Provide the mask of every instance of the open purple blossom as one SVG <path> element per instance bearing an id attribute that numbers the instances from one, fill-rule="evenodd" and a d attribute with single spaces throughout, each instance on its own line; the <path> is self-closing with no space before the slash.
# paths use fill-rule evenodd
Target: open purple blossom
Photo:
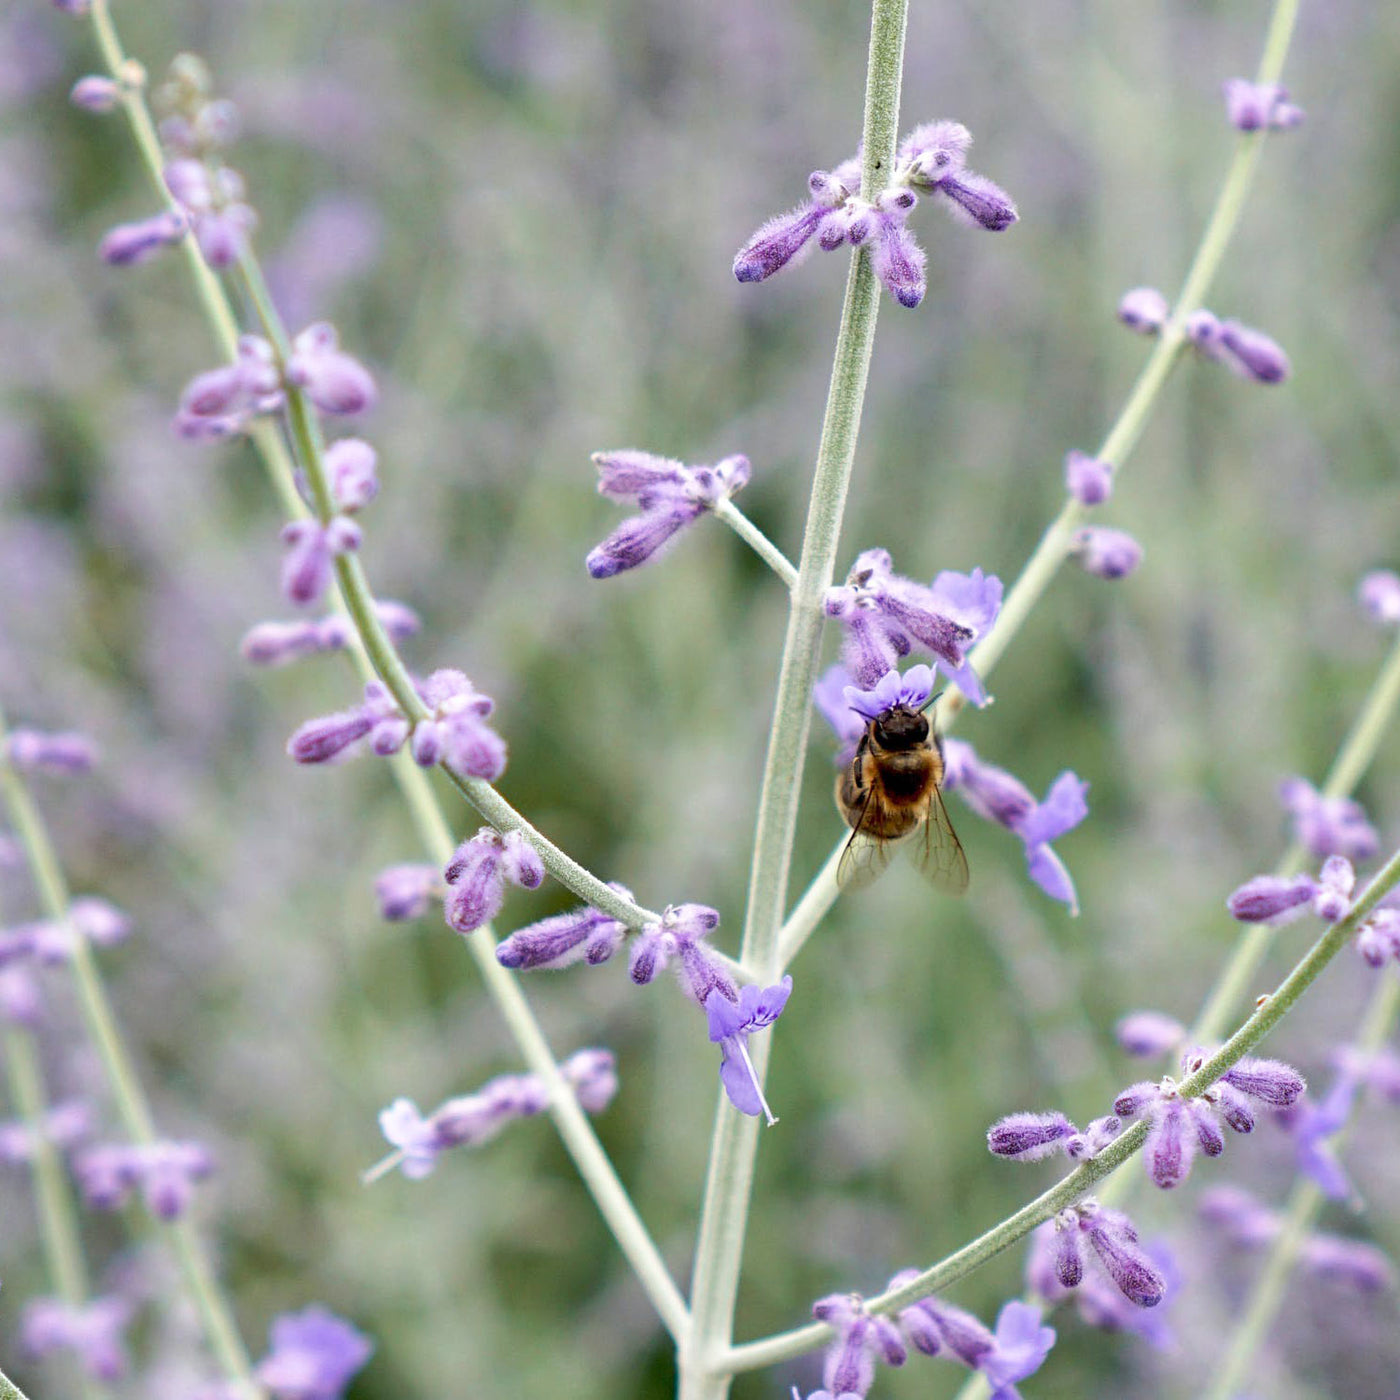
<path id="1" fill-rule="evenodd" d="M 598 492 L 615 500 L 634 502 L 642 512 L 626 520 L 586 556 L 586 567 L 592 578 L 606 578 L 636 567 L 654 557 L 680 530 L 743 488 L 750 476 L 750 462 L 742 455 L 729 456 L 712 466 L 687 466 L 681 462 L 632 449 L 595 453 L 592 458 L 599 471 Z"/>
<path id="2" fill-rule="evenodd" d="M 193 441 L 219 441 L 244 431 L 255 417 L 275 412 L 283 403 L 283 392 L 273 350 L 269 342 L 259 336 L 245 335 L 239 339 L 236 358 L 232 364 L 200 373 L 186 385 L 172 426 L 177 435 Z"/>
<path id="3" fill-rule="evenodd" d="M 415 682 L 416 691 L 430 714 L 410 724 L 385 686 L 377 680 L 366 683 L 364 701 L 356 708 L 312 719 L 298 728 L 288 741 L 288 753 L 299 764 L 327 763 L 365 748 L 382 757 L 397 753 L 408 741 L 413 758 L 420 766 L 430 767 L 444 761 L 464 776 L 493 782 L 505 770 L 506 744 L 485 722 L 495 706 L 491 699 L 477 691 L 463 672 L 444 667 Z"/>
<path id="4" fill-rule="evenodd" d="M 1053 1303 L 1086 1281 L 1086 1265 L 1106 1277 L 1128 1302 L 1139 1308 L 1156 1307 L 1167 1293 L 1167 1278 L 1140 1243 L 1136 1229 L 1125 1214 L 1086 1198 L 1062 1211 L 1036 1230 L 1027 1273 L 1034 1288 Z"/>
<path id="5" fill-rule="evenodd" d="M 311 605 L 320 602 L 331 582 L 335 557 L 358 550 L 362 537 L 360 527 L 346 516 L 337 515 L 324 524 L 313 519 L 291 521 L 282 528 L 281 537 L 285 550 L 281 574 L 281 591 L 289 602 L 300 605 Z"/>
<path id="6" fill-rule="evenodd" d="M 903 178 L 917 191 L 934 197 L 963 222 L 993 232 L 1002 231 L 1018 220 L 1018 213 L 1009 196 L 989 179 L 967 169 L 964 161 L 972 140 L 971 134 L 959 123 L 945 120 L 920 125 L 908 134 L 899 145 L 896 164 Z"/>
<path id="7" fill-rule="evenodd" d="M 74 1161 L 74 1174 L 88 1206 L 102 1211 L 121 1208 L 138 1188 L 149 1210 L 158 1219 L 171 1222 L 184 1214 L 192 1198 L 194 1185 L 210 1176 L 214 1168 L 213 1156 L 201 1144 L 166 1140 L 147 1144 L 100 1144 L 84 1150 Z"/>
<path id="8" fill-rule="evenodd" d="M 98 246 L 98 257 L 109 266 L 118 267 L 135 266 L 145 262 L 166 248 L 173 246 L 183 239 L 189 226 L 185 218 L 170 209 L 145 219 L 114 225 L 102 238 Z"/>
<path id="9" fill-rule="evenodd" d="M 1297 127 L 1305 119 L 1302 109 L 1289 101 L 1286 89 L 1275 83 L 1259 83 L 1243 78 L 1231 78 L 1223 86 L 1227 117 L 1232 127 L 1243 132 L 1252 132 L 1264 129 L 1285 130 Z"/>
<path id="10" fill-rule="evenodd" d="M 1077 897 L 1071 876 L 1050 843 L 1074 828 L 1087 816 L 1087 783 L 1068 770 L 1054 780 L 1043 802 L 1037 802 L 1025 785 L 1004 770 L 982 761 L 967 742 L 950 739 L 944 741 L 945 790 L 957 790 L 978 815 L 1007 828 L 1023 840 L 1031 878 L 1045 893 L 1069 906 L 1071 913 L 1078 913 Z"/>
<path id="11" fill-rule="evenodd" d="M 611 916 L 588 905 L 566 913 L 550 917 L 515 931 L 496 947 L 496 956 L 501 965 L 513 969 L 561 968 L 580 961 L 596 966 L 610 959 L 622 945 L 628 928 Z M 629 901 L 633 896 L 625 887 L 613 883 L 612 888 Z"/>
<path id="12" fill-rule="evenodd" d="M 1379 850 L 1379 837 L 1360 803 L 1344 796 L 1326 797 L 1301 777 L 1289 777 L 1281 783 L 1278 790 L 1279 799 L 1293 821 L 1294 838 L 1315 856 L 1341 855 L 1354 862 L 1366 861 Z"/>
<path id="13" fill-rule="evenodd" d="M 1178 1048 L 1187 1034 L 1185 1027 L 1173 1017 L 1149 1009 L 1127 1014 L 1115 1025 L 1115 1038 L 1128 1055 L 1140 1058 L 1154 1057 Z"/>
<path id="14" fill-rule="evenodd" d="M 979 1366 L 991 1389 L 991 1400 L 1020 1400 L 1014 1383 L 1028 1378 L 1041 1368 L 1056 1340 L 1056 1330 L 1044 1325 L 1040 1308 L 1018 1300 L 1005 1303 L 999 1313 L 993 1337 L 994 1347 L 982 1360 Z"/>
<path id="15" fill-rule="evenodd" d="M 1143 559 L 1143 547 L 1133 536 L 1123 530 L 1101 526 L 1086 526 L 1075 532 L 1070 545 L 1070 555 L 1089 575 L 1108 580 L 1117 580 L 1127 577 L 1137 569 Z"/>
<path id="16" fill-rule="evenodd" d="M 1160 1188 L 1171 1189 L 1186 1179 L 1197 1151 L 1213 1158 L 1222 1155 L 1225 1145 L 1222 1124 L 1241 1134 L 1253 1131 L 1256 1108 L 1275 1110 L 1292 1107 L 1305 1091 L 1306 1082 L 1296 1070 L 1281 1061 L 1244 1057 L 1196 1097 L 1184 1098 L 1170 1076 L 1157 1083 L 1143 1080 L 1122 1091 L 1114 1101 L 1114 1111 L 1125 1118 L 1145 1116 L 1150 1126 L 1144 1146 L 1144 1163 L 1149 1177 Z M 1198 1051 L 1183 1056 L 1183 1070 L 1188 1076 L 1196 1072 L 1205 1059 Z"/>
<path id="17" fill-rule="evenodd" d="M 312 1305 L 298 1313 L 278 1315 L 270 1327 L 269 1352 L 255 1367 L 256 1380 L 278 1400 L 340 1400 L 353 1377 L 367 1363 L 374 1350 L 373 1342 L 355 1327 L 319 1305 Z"/>
<path id="18" fill-rule="evenodd" d="M 115 1381 L 125 1374 L 128 1364 L 124 1334 L 134 1312 L 133 1304 L 127 1298 L 105 1295 L 81 1304 L 72 1304 L 53 1297 L 34 1298 L 25 1304 L 20 1321 L 21 1344 L 26 1353 L 37 1360 L 65 1350 L 74 1356 L 88 1376 L 99 1381 Z"/>
<path id="19" fill-rule="evenodd" d="M 747 1049 L 748 1036 L 772 1025 L 782 1013 L 792 989 L 792 976 L 785 976 L 778 984 L 765 988 L 749 985 L 742 988 L 736 1002 L 727 997 L 720 986 L 711 991 L 705 1001 L 710 1040 L 721 1047 L 720 1081 L 731 1102 L 743 1113 L 755 1117 L 761 1112 L 770 1126 L 777 1122 L 764 1097 L 760 1081 Z"/>
<path id="20" fill-rule="evenodd" d="M 14 728 L 5 739 L 3 752 L 6 761 L 21 772 L 69 775 L 80 775 L 89 772 L 97 762 L 98 752 L 95 743 L 85 735 L 73 731 L 49 732 L 28 728 Z"/>
<path id="21" fill-rule="evenodd" d="M 986 704 L 986 695 L 965 653 L 989 630 L 999 611 L 1003 592 L 1001 580 L 975 569 L 969 574 L 943 570 L 928 587 L 894 573 L 889 552 L 876 548 L 859 554 L 844 584 L 826 590 L 824 611 L 843 625 L 843 663 L 857 688 L 869 690 L 915 648 L 931 653 L 937 666 L 977 707 Z"/>
<path id="22" fill-rule="evenodd" d="M 1114 471 L 1113 464 L 1104 459 L 1091 456 L 1077 449 L 1071 449 L 1067 454 L 1064 463 L 1066 487 L 1071 497 L 1084 506 L 1096 506 L 1107 500 L 1111 494 Z"/>
<path id="23" fill-rule="evenodd" d="M 1358 600 L 1363 609 L 1374 621 L 1383 626 L 1395 626 L 1400 623 L 1400 576 L 1393 571 L 1384 569 L 1369 572 L 1361 579 L 1357 594 Z"/>
<path id="24" fill-rule="evenodd" d="M 1073 1161 L 1087 1160 L 1095 1156 L 1117 1136 L 1121 1127 L 1121 1119 L 1112 1115 L 1093 1120 L 1082 1132 L 1058 1110 L 1044 1113 L 1018 1112 L 999 1119 L 987 1132 L 988 1149 L 995 1155 L 1022 1161 L 1039 1160 L 1061 1152 Z"/>
<path id="25" fill-rule="evenodd" d="M 28 1121 L 20 1119 L 0 1121 L 0 1163 L 16 1165 L 32 1162 L 40 1140 L 47 1143 L 58 1152 L 66 1153 L 87 1138 L 92 1130 L 92 1113 L 87 1103 L 80 1099 L 71 1099 L 53 1105 L 45 1113 L 38 1134 Z"/>
<path id="26" fill-rule="evenodd" d="M 460 844 L 444 872 L 444 881 L 449 887 L 444 903 L 446 921 L 459 933 L 470 933 L 495 917 L 502 905 L 507 881 L 524 889 L 536 889 L 543 882 L 545 871 L 538 852 L 520 832 L 501 833 L 489 826 L 484 826 L 471 838 Z"/>
<path id="27" fill-rule="evenodd" d="M 1204 358 L 1224 365 L 1239 376 L 1263 384 L 1277 384 L 1287 379 L 1291 371 L 1290 362 L 1282 347 L 1264 333 L 1233 319 L 1220 320 L 1208 310 L 1202 309 L 1192 313 L 1185 322 L 1185 333 L 1191 343 Z"/>
<path id="28" fill-rule="evenodd" d="M 513 1121 L 537 1115 L 549 1106 L 549 1095 L 542 1078 L 533 1074 L 498 1076 L 473 1093 L 448 1100 L 425 1118 L 411 1099 L 401 1097 L 378 1115 L 383 1136 L 398 1151 L 368 1175 L 373 1180 L 395 1165 L 406 1178 L 418 1180 L 433 1172 L 439 1153 L 451 1147 L 482 1145 Z M 618 1089 L 615 1057 L 605 1049 L 590 1048 L 577 1052 L 558 1067 L 586 1111 L 597 1114 L 607 1107 Z"/>
<path id="29" fill-rule="evenodd" d="M 336 416 L 356 415 L 372 408 L 377 400 L 377 388 L 368 370 L 357 360 L 340 350 L 337 331 L 329 322 L 316 322 L 294 337 L 291 354 L 286 363 L 286 378 L 289 383 L 298 387 L 321 413 Z"/>
<path id="30" fill-rule="evenodd" d="M 1119 320 L 1130 329 L 1144 335 L 1156 335 L 1165 324 L 1170 314 L 1170 306 L 1164 295 L 1155 288 L 1143 286 L 1130 289 L 1120 300 L 1116 313 Z"/>
<path id="31" fill-rule="evenodd" d="M 308 656 L 344 650 L 355 631 L 346 618 L 336 613 L 318 619 L 306 619 L 287 622 L 269 621 L 256 624 L 245 634 L 240 646 L 240 654 L 251 664 L 273 667 L 282 666 Z M 418 615 L 404 604 L 391 600 L 376 600 L 374 606 L 376 616 L 390 638 L 397 643 L 417 633 L 422 625 Z"/>
<path id="32" fill-rule="evenodd" d="M 1310 912 L 1329 923 L 1334 923 L 1345 917 L 1351 906 L 1351 896 L 1355 883 L 1355 873 L 1349 859 L 1334 854 L 1326 859 L 1316 879 L 1306 874 L 1289 877 L 1266 875 L 1254 877 L 1231 893 L 1227 901 L 1227 908 L 1233 917 L 1243 922 L 1268 924 L 1276 926 L 1286 924 Z"/>
<path id="33" fill-rule="evenodd" d="M 873 720 L 893 708 L 900 706 L 918 710 L 926 705 L 932 692 L 933 672 L 928 666 L 923 664 L 912 667 L 902 675 L 896 671 L 890 670 L 870 689 L 864 690 L 849 685 L 844 688 L 843 697 L 849 710 L 865 721 Z"/>

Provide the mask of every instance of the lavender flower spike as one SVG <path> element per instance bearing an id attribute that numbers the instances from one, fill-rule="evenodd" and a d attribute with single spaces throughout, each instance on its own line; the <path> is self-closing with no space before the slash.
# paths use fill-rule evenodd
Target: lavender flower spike
<path id="1" fill-rule="evenodd" d="M 681 529 L 743 488 L 750 476 L 750 462 L 742 455 L 729 456 L 713 466 L 692 466 L 632 449 L 594 454 L 593 460 L 599 471 L 598 492 L 614 499 L 636 501 L 643 513 L 629 518 L 587 555 L 586 568 L 593 578 L 606 578 L 636 567 L 654 557 Z"/>
<path id="2" fill-rule="evenodd" d="M 727 998 L 721 988 L 711 991 L 705 1002 L 710 1040 L 720 1044 L 722 1052 L 720 1079 L 726 1093 L 736 1108 L 750 1117 L 762 1112 L 770 1126 L 778 1121 L 769 1108 L 747 1049 L 747 1040 L 752 1033 L 766 1028 L 778 1019 L 787 1002 L 792 986 L 792 976 L 785 976 L 779 984 L 763 989 L 750 985 L 743 988 L 736 1003 Z"/>

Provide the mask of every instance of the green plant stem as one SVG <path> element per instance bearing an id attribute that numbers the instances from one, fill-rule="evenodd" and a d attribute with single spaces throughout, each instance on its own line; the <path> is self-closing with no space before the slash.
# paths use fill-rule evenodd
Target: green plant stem
<path id="1" fill-rule="evenodd" d="M 45 918 L 69 928 L 73 936 L 69 963 L 83 1020 L 101 1062 L 122 1124 L 132 1142 L 146 1147 L 158 1141 L 152 1115 L 122 1038 L 88 939 L 72 925 L 69 915 L 70 895 L 45 823 L 19 773 L 8 762 L 0 762 L 0 795 L 25 854 Z M 217 1362 L 229 1378 L 255 1393 L 249 1359 L 235 1323 L 232 1308 L 220 1289 L 211 1264 L 191 1221 L 183 1219 L 160 1226 L 172 1245 Z M 5 718 L 0 712 L 0 749 L 6 733 Z"/>
<path id="2" fill-rule="evenodd" d="M 1033 1229 L 1084 1195 L 1089 1188 L 1122 1166 L 1141 1148 L 1148 1134 L 1148 1122 L 1139 1119 L 1095 1157 L 1079 1166 L 1053 1187 L 962 1248 L 921 1273 L 905 1285 L 864 1301 L 867 1313 L 892 1313 L 919 1299 L 949 1286 L 1027 1235 Z M 1254 1012 L 1198 1070 L 1177 1085 L 1182 1098 L 1196 1098 L 1246 1055 L 1258 1047 L 1348 942 L 1383 896 L 1400 883 L 1400 854 L 1397 850 L 1376 875 L 1345 918 L 1330 926 L 1293 968 L 1272 994 L 1262 999 Z M 827 1324 L 815 1324 L 730 1349 L 722 1364 L 734 1371 L 754 1369 L 794 1357 L 823 1344 L 834 1334 Z"/>
<path id="3" fill-rule="evenodd" d="M 59 1153 L 47 1135 L 46 1120 L 48 1106 L 36 1047 L 31 1033 L 16 1027 L 6 1027 L 3 1036 L 7 1080 L 14 1105 L 27 1126 L 31 1145 L 31 1162 L 42 1245 L 51 1287 L 56 1295 L 74 1308 L 87 1302 L 91 1290 L 73 1201 Z M 86 1384 L 85 1392 L 93 1394 L 92 1385 Z"/>
<path id="4" fill-rule="evenodd" d="M 723 521 L 763 559 L 791 592 L 796 586 L 798 577 L 797 570 L 786 557 L 750 519 L 727 498 L 722 498 L 713 508 L 713 514 Z"/>
<path id="5" fill-rule="evenodd" d="M 772 983 L 778 976 L 778 932 L 783 918 L 822 627 L 822 596 L 831 583 L 870 363 L 878 306 L 878 285 L 863 247 L 851 262 L 796 580 L 793 586 L 757 819 L 741 960 L 760 984 Z M 683 1400 L 715 1400 L 728 1392 L 729 1376 L 716 1360 L 730 1342 L 758 1139 L 758 1120 L 739 1113 L 719 1094 L 697 1242 L 692 1293 L 693 1332 L 681 1356 Z M 895 152 L 907 0 L 874 0 L 864 114 L 863 196 L 870 198 L 883 186 Z M 750 1048 L 760 1083 L 766 1068 L 768 1045 L 766 1036 Z"/>
<path id="6" fill-rule="evenodd" d="M 1249 192 L 1261 151 L 1264 132 L 1241 134 L 1206 227 L 1186 275 L 1172 315 L 1163 328 L 1120 413 L 1110 427 L 1096 455 L 1114 463 L 1116 476 L 1132 453 L 1185 346 L 1184 321 L 1207 294 L 1237 226 Z M 969 654 L 979 677 L 986 681 L 1071 552 L 1075 533 L 1089 515 L 1088 509 L 1071 498 L 1051 523 L 1007 595 L 994 625 Z M 848 837 L 842 835 L 832 855 L 802 899 L 791 923 L 780 935 L 780 966 L 787 967 L 836 898 L 835 863 Z M 1260 82 L 1277 82 L 1296 22 L 1299 0 L 1276 0 L 1257 77 Z M 950 685 L 939 700 L 936 722 L 940 733 L 949 732 L 967 700 L 958 687 Z"/>
<path id="7" fill-rule="evenodd" d="M 1311 1230 L 1325 1197 L 1315 1181 L 1301 1177 L 1293 1188 L 1283 1214 L 1285 1224 L 1271 1246 L 1267 1261 L 1246 1302 L 1229 1348 L 1204 1400 L 1229 1400 L 1242 1391 L 1247 1370 L 1278 1313 L 1284 1292 L 1300 1248 Z M 1373 1055 L 1386 1043 L 1395 1025 L 1400 1006 L 1400 975 L 1390 965 L 1380 971 L 1355 1046 L 1364 1055 Z M 1345 1138 L 1345 1129 L 1332 1137 L 1333 1150 L 1340 1150 Z"/>
<path id="8" fill-rule="evenodd" d="M 29 1400 L 25 1394 L 4 1372 L 0 1370 L 0 1400 Z"/>

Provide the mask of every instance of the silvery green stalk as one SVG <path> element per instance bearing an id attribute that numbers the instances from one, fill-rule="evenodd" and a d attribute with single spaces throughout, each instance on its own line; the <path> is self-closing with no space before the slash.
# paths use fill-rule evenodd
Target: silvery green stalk
<path id="1" fill-rule="evenodd" d="M 130 1141 L 146 1147 L 157 1140 L 152 1113 L 118 1028 L 98 966 L 85 936 L 75 932 L 69 961 L 81 1015 L 103 1068 L 120 1119 Z M 221 1291 L 207 1253 L 192 1221 L 183 1217 L 160 1227 L 176 1256 L 211 1349 L 225 1375 L 254 1394 L 250 1362 L 228 1302 Z M 25 854 L 44 917 L 59 925 L 69 923 L 70 894 L 47 827 L 22 778 L 12 765 L 0 758 L 0 797 Z M 5 718 L 0 712 L 0 752 L 6 733 Z"/>
<path id="2" fill-rule="evenodd" d="M 4 1372 L 0 1370 L 0 1400 L 28 1400 L 27 1396 L 12 1382 Z"/>
<path id="3" fill-rule="evenodd" d="M 1125 1164 L 1141 1149 L 1148 1135 L 1148 1123 L 1141 1119 L 1121 1133 L 1108 1147 L 1076 1168 L 1054 1186 L 991 1229 L 894 1290 L 865 1300 L 865 1311 L 874 1314 L 892 1313 L 915 1299 L 946 1288 L 1029 1234 L 1031 1230 L 1086 1194 L 1090 1188 Z M 1252 1015 L 1193 1073 L 1176 1086 L 1183 1100 L 1196 1097 L 1263 1041 L 1351 939 L 1378 902 L 1400 883 L 1400 854 L 1397 850 L 1376 875 L 1346 917 L 1326 930 L 1269 996 L 1263 997 Z M 732 1348 L 721 1360 L 732 1371 L 755 1369 L 811 1351 L 832 1339 L 831 1328 L 819 1323 Z"/>
<path id="4" fill-rule="evenodd" d="M 778 936 L 786 904 L 790 865 L 823 618 L 821 598 L 831 583 L 873 343 L 879 291 L 866 248 L 852 256 L 796 582 L 793 587 L 756 826 L 741 962 L 760 986 L 776 981 L 780 973 Z M 682 1400 L 708 1400 L 728 1393 L 729 1371 L 720 1358 L 730 1342 L 759 1130 L 758 1120 L 734 1113 L 722 1093 L 718 1104 L 695 1257 L 691 1335 L 680 1356 Z M 862 194 L 873 198 L 893 160 L 897 127 L 907 0 L 874 0 L 864 116 Z M 767 1040 L 754 1046 L 754 1065 L 761 1080 L 767 1063 Z"/>

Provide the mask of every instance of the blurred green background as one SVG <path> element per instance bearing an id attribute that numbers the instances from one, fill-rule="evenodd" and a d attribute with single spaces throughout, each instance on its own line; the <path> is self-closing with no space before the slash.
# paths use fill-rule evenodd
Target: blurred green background
<path id="1" fill-rule="evenodd" d="M 785 611 L 780 587 L 725 529 L 706 520 L 658 567 L 594 584 L 581 560 L 621 515 L 595 494 L 591 450 L 632 445 L 698 463 L 745 451 L 755 474 L 739 504 L 795 558 L 843 290 L 843 258 L 821 255 L 759 287 L 735 284 L 729 262 L 759 223 L 802 197 L 807 173 L 850 155 L 858 135 L 869 11 L 837 3 L 416 3 L 240 0 L 119 7 L 126 45 L 158 76 L 182 48 L 204 54 L 244 115 L 237 164 L 263 219 L 257 241 L 294 325 L 327 316 L 381 379 L 382 405 L 358 430 L 378 446 L 385 491 L 364 518 L 370 578 L 424 614 L 411 665 L 462 667 L 493 697 L 512 753 L 502 792 L 574 856 L 654 906 L 690 898 L 718 906 L 734 948 Z M 137 936 L 104 960 L 164 1126 L 212 1144 L 222 1168 L 199 1202 L 256 1355 L 272 1315 L 319 1299 L 372 1333 L 380 1348 L 352 1397 L 654 1397 L 672 1388 L 671 1351 L 545 1122 L 517 1126 L 482 1152 L 450 1154 L 427 1182 L 358 1183 L 382 1149 L 374 1114 L 399 1093 L 429 1107 L 519 1063 L 459 941 L 434 916 L 408 928 L 379 922 L 370 886 L 377 868 L 421 854 L 382 764 L 298 772 L 281 749 L 303 718 L 349 704 L 355 682 L 335 657 L 257 674 L 236 653 L 251 623 L 280 616 L 276 510 L 251 450 L 177 443 L 167 427 L 181 385 L 216 359 L 178 256 L 115 272 L 93 254 L 105 228 L 154 211 L 122 122 L 71 111 L 66 90 L 97 63 L 87 26 L 28 0 L 0 13 L 0 676 L 15 719 L 92 732 L 106 753 L 97 779 L 42 792 L 77 891 L 108 895 L 135 916 Z M 1144 567 L 1120 585 L 1065 571 L 994 676 L 996 703 L 957 732 L 1040 793 L 1067 766 L 1090 781 L 1090 820 L 1059 844 L 1084 906 L 1076 921 L 1027 883 L 1018 842 L 950 803 L 974 872 L 967 901 L 938 900 L 902 861 L 872 892 L 839 905 L 795 967 L 796 992 L 775 1039 L 770 1094 L 783 1123 L 763 1137 L 738 1329 L 742 1339 L 799 1323 L 818 1294 L 878 1290 L 893 1270 L 939 1258 L 1049 1184 L 1055 1171 L 990 1160 L 983 1130 L 1006 1111 L 1057 1105 L 1082 1123 L 1138 1072 L 1112 1046 L 1113 1021 L 1143 1005 L 1191 1019 L 1234 938 L 1222 900 L 1283 850 L 1274 784 L 1293 771 L 1320 781 L 1387 645 L 1351 601 L 1364 569 L 1400 563 L 1395 461 L 1400 438 L 1400 8 L 1336 0 L 1305 6 L 1285 78 L 1309 121 L 1270 145 L 1210 306 L 1278 337 L 1294 361 L 1289 384 L 1263 389 L 1196 362 L 1180 368 L 1103 518 L 1144 542 Z M 1023 221 L 995 238 L 919 210 L 930 293 L 915 313 L 884 301 L 841 559 L 879 543 L 914 577 L 979 565 L 1011 582 L 1062 498 L 1063 453 L 1097 446 L 1147 352 L 1112 316 L 1127 286 L 1179 284 L 1231 153 L 1219 85 L 1257 63 L 1268 5 L 942 0 L 911 11 L 902 124 L 952 116 L 974 131 L 973 164 L 1013 194 Z M 716 1055 L 671 984 L 634 989 L 618 964 L 531 977 L 528 990 L 557 1051 L 604 1043 L 619 1053 L 623 1092 L 597 1126 L 680 1280 L 686 1279 L 715 1096 Z M 1139 1224 L 1172 1239 L 1186 1279 L 1169 1354 L 1059 1318 L 1061 1342 L 1027 1396 L 1191 1395 L 1226 1343 L 1220 1327 L 1252 1275 L 1193 1223 L 1194 1192 L 1226 1179 L 1280 1200 L 1291 1176 L 1289 1143 L 1267 1125 L 1171 1196 L 1143 1199 Z M 1256 1384 L 1260 1396 L 1393 1397 L 1400 1389 L 1395 1305 L 1302 1281 Z M 1369 981 L 1351 962 L 1333 969 L 1271 1047 L 1324 1083 L 1326 1052 L 1350 1031 Z M 18 1302 L 44 1290 L 27 1181 L 2 1181 L 0 1345 L 18 1380 L 45 1385 L 12 1358 Z M 1360 1127 L 1349 1160 L 1371 1211 L 1327 1222 L 1396 1248 L 1400 1126 L 1380 1112 Z M 815 727 L 793 895 L 836 839 L 828 735 Z M 46 1058 L 55 1091 L 97 1087 L 59 976 Z M 191 1350 L 192 1320 L 166 1307 L 145 1315 L 141 1351 L 171 1377 Z M 1019 1250 L 960 1285 L 953 1298 L 988 1319 L 1019 1286 Z M 1398 834 L 1397 744 L 1389 741 L 1361 792 L 1388 841 Z M 880 1396 L 950 1396 L 957 1368 L 919 1360 L 877 1379 Z M 112 1218 L 89 1229 L 95 1263 L 160 1276 Z M 812 1361 L 740 1379 L 740 1398 L 818 1385 Z M 508 902 L 501 931 L 573 904 L 554 885 Z M 28 891 L 10 876 L 0 914 L 29 917 Z M 1280 971 L 1309 935 L 1298 925 L 1278 937 Z M 478 821 L 445 793 L 462 835 Z"/>

